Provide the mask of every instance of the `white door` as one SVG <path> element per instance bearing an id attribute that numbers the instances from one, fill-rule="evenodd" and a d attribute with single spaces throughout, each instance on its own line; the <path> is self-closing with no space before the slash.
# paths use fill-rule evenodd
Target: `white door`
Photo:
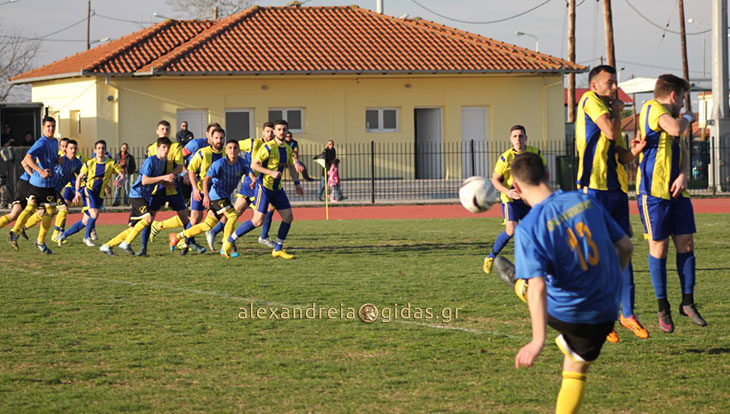
<path id="1" fill-rule="evenodd" d="M 462 107 L 461 114 L 461 119 L 462 143 L 461 147 L 462 153 L 462 177 L 465 178 L 472 176 L 489 176 L 489 163 L 487 150 L 488 134 L 488 111 L 487 107 Z"/>
<path id="2" fill-rule="evenodd" d="M 414 110 L 415 118 L 416 178 L 421 179 L 438 179 L 443 178 L 443 161 L 442 163 L 443 152 L 441 124 L 441 108 L 419 108 Z"/>
<path id="3" fill-rule="evenodd" d="M 186 121 L 188 124 L 188 129 L 193 133 L 195 138 L 201 138 L 205 137 L 205 129 L 207 125 L 207 111 L 198 109 L 185 109 L 177 111 L 177 125 L 173 128 L 174 132 L 170 136 L 174 139 L 175 133 L 179 130 L 181 122 Z"/>

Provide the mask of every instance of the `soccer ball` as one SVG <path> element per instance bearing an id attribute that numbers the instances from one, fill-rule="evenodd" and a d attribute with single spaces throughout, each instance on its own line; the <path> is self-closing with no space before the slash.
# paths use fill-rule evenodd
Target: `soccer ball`
<path id="1" fill-rule="evenodd" d="M 478 176 L 474 176 L 466 179 L 459 190 L 459 198 L 461 203 L 465 209 L 473 213 L 481 213 L 486 211 L 496 202 L 497 192 L 487 178 Z"/>

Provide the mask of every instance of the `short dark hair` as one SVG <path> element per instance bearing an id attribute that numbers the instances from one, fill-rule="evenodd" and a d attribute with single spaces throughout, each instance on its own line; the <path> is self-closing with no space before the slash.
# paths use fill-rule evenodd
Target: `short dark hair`
<path id="1" fill-rule="evenodd" d="M 170 123 L 166 120 L 162 120 L 158 122 L 157 127 L 159 127 L 161 125 L 165 126 L 169 128 L 170 128 Z"/>
<path id="2" fill-rule="evenodd" d="M 225 142 L 225 146 L 227 146 L 229 144 L 235 144 L 238 148 L 239 146 L 239 144 L 237 140 L 233 139 L 229 139 Z"/>
<path id="3" fill-rule="evenodd" d="M 526 130 L 524 126 L 518 124 L 511 127 L 509 132 L 511 133 L 516 130 L 520 130 L 525 134 L 526 134 Z"/>
<path id="4" fill-rule="evenodd" d="M 279 120 L 274 121 L 273 126 L 275 127 L 277 125 L 283 125 L 287 127 L 288 127 L 288 122 L 282 119 L 277 119 Z"/>
<path id="5" fill-rule="evenodd" d="M 659 76 L 656 82 L 654 90 L 654 96 L 657 98 L 663 98 L 667 96 L 672 92 L 678 94 L 682 94 L 690 91 L 691 87 L 688 81 L 671 74 L 664 74 Z"/>
<path id="6" fill-rule="evenodd" d="M 589 72 L 589 76 L 588 78 L 589 82 L 592 81 L 595 76 L 602 72 L 607 72 L 607 73 L 615 75 L 616 71 L 614 67 L 609 65 L 600 65 L 595 67 Z"/>
<path id="7" fill-rule="evenodd" d="M 60 139 L 59 142 L 59 143 L 63 142 L 67 142 L 71 140 L 70 139 L 66 137 L 64 137 Z"/>
<path id="8" fill-rule="evenodd" d="M 273 122 L 269 121 L 268 121 L 263 124 L 263 128 L 269 127 L 273 129 L 274 125 Z"/>
<path id="9" fill-rule="evenodd" d="M 332 164 L 339 165 L 340 161 L 338 158 L 334 158 L 336 159 L 333 159 Z"/>
<path id="10" fill-rule="evenodd" d="M 169 147 L 170 147 L 172 143 L 170 139 L 167 137 L 161 137 L 157 139 L 157 144 L 156 142 L 157 147 L 162 146 L 160 145 L 165 145 Z"/>
<path id="11" fill-rule="evenodd" d="M 94 149 L 97 145 L 102 144 L 103 144 L 106 148 L 107 144 L 105 140 L 99 140 L 94 143 Z"/>
<path id="12" fill-rule="evenodd" d="M 540 156 L 531 152 L 523 152 L 515 157 L 512 163 L 511 170 L 512 176 L 523 182 L 533 186 L 537 185 L 541 182 L 546 182 L 548 178 L 547 171 Z"/>
<path id="13" fill-rule="evenodd" d="M 68 139 L 66 138 L 68 141 L 67 145 L 73 145 L 77 147 L 78 147 L 78 143 L 77 141 L 72 139 Z"/>
<path id="14" fill-rule="evenodd" d="M 48 122 L 52 122 L 52 123 L 56 124 L 56 120 L 52 117 L 48 116 L 45 116 L 42 120 L 42 125 L 44 125 Z"/>
<path id="15" fill-rule="evenodd" d="M 219 127 L 218 125 L 211 133 L 211 135 L 217 132 L 221 134 L 224 138 L 225 136 L 225 130 Z"/>
<path id="16" fill-rule="evenodd" d="M 221 126 L 219 123 L 215 122 L 214 123 L 210 123 L 206 128 L 206 132 L 211 132 L 209 131 L 213 128 L 221 128 Z"/>

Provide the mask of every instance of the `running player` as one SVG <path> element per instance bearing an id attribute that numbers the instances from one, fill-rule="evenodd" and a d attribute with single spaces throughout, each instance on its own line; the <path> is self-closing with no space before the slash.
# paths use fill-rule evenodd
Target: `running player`
<path id="1" fill-rule="evenodd" d="M 7 225 L 17 218 L 22 211 L 27 207 L 27 198 L 29 195 L 29 181 L 33 171 L 23 160 L 21 164 L 24 170 L 23 174 L 19 178 L 16 185 L 15 197 L 11 204 L 11 208 L 10 212 L 0 217 L 0 228 Z M 20 235 L 24 237 L 25 241 L 29 239 L 25 231 L 25 227 L 20 231 Z"/>
<path id="2" fill-rule="evenodd" d="M 232 236 L 224 240 L 222 254 L 229 258 L 232 251 L 232 244 L 238 238 L 262 224 L 269 205 L 272 204 L 278 211 L 282 221 L 278 230 L 277 240 L 272 251 L 272 256 L 287 259 L 294 259 L 293 255 L 283 250 L 283 245 L 293 220 L 293 215 L 289 201 L 282 187 L 281 182 L 282 171 L 287 166 L 294 181 L 297 194 L 303 195 L 303 189 L 298 179 L 298 174 L 294 166 L 291 153 L 291 149 L 285 142 L 284 136 L 287 130 L 288 124 L 283 120 L 277 120 L 274 124 L 274 139 L 263 145 L 253 157 L 251 165 L 251 169 L 259 173 L 256 196 L 255 211 L 252 219 L 241 224 Z"/>
<path id="3" fill-rule="evenodd" d="M 642 149 L 645 143 L 637 138 L 631 142 L 631 150 L 627 149 L 621 130 L 621 112 L 624 104 L 617 96 L 616 70 L 611 66 L 603 65 L 593 68 L 589 74 L 590 89 L 579 99 L 576 127 L 576 147 L 578 151 L 579 161 L 577 176 L 577 186 L 581 191 L 594 197 L 623 229 L 628 237 L 633 236 L 629 218 L 627 173 L 624 164 L 631 162 Z M 622 274 L 620 324 L 642 339 L 648 338 L 649 334 L 634 313 L 635 289 L 632 264 L 627 267 Z M 619 335 L 613 330 L 606 339 L 614 344 L 619 341 Z"/>
<path id="4" fill-rule="evenodd" d="M 172 187 L 176 185 L 176 176 L 171 173 L 165 173 L 167 165 L 167 158 L 171 143 L 170 138 L 162 137 L 157 140 L 155 155 L 147 158 L 140 169 L 138 178 L 130 191 L 130 202 L 132 207 L 129 219 L 129 227 L 100 247 L 100 251 L 108 255 L 114 255 L 112 248 L 118 245 L 120 249 L 129 254 L 135 255 L 130 245 L 139 234 L 151 223 L 156 212 L 165 200 L 164 193 L 155 194 L 155 188 L 160 184 Z"/>
<path id="5" fill-rule="evenodd" d="M 9 239 L 12 247 L 16 252 L 19 248 L 18 243 L 18 235 L 24 227 L 27 221 L 41 205 L 46 209 L 47 215 L 54 208 L 57 200 L 52 179 L 52 172 L 58 161 L 58 142 L 54 137 L 56 123 L 53 117 L 44 117 L 42 123 L 42 136 L 33 144 L 24 157 L 23 161 L 33 172 L 29 179 L 29 184 L 27 190 L 28 198 L 26 207 L 19 214 L 15 223 L 9 234 Z M 44 253 L 50 253 L 45 244 L 37 247 Z"/>
<path id="6" fill-rule="evenodd" d="M 169 237 L 169 244 L 171 248 L 177 247 L 184 248 L 185 238 L 189 238 L 207 231 L 217 224 L 223 216 L 227 217 L 224 233 L 224 241 L 230 236 L 235 226 L 238 215 L 232 205 L 230 199 L 232 193 L 241 180 L 242 176 L 248 172 L 248 166 L 247 161 L 239 156 L 239 145 L 237 140 L 227 140 L 225 147 L 225 157 L 217 160 L 206 170 L 206 176 L 202 179 L 203 205 L 209 210 L 205 221 L 177 234 L 171 233 Z M 215 135 L 223 131 L 216 128 Z"/>
<path id="7" fill-rule="evenodd" d="M 85 208 L 83 217 L 60 235 L 57 239 L 57 243 L 60 247 L 67 238 L 85 228 L 84 243 L 91 248 L 96 245 L 91 238 L 91 232 L 103 206 L 103 195 L 107 188 L 113 173 L 117 174 L 115 185 L 119 185 L 124 178 L 123 172 L 113 160 L 107 156 L 105 140 L 99 140 L 94 145 L 95 156 L 84 164 L 76 179 L 76 195 L 73 200 L 74 204 L 83 196 Z M 86 185 L 82 184 L 86 178 Z"/>
<path id="8" fill-rule="evenodd" d="M 525 126 L 515 124 L 510 130 L 510 140 L 512 147 L 503 153 L 497 161 L 491 180 L 492 184 L 500 193 L 505 229 L 497 238 L 489 255 L 484 258 L 483 269 L 485 273 L 490 274 L 494 259 L 506 245 L 513 236 L 515 228 L 519 222 L 529 211 L 530 207 L 521 200 L 519 195 L 512 186 L 513 180 L 511 172 L 511 165 L 515 156 L 524 152 L 536 153 L 545 161 L 541 154 L 540 150 L 535 147 L 526 145 L 527 138 Z"/>
<path id="9" fill-rule="evenodd" d="M 685 95 L 691 88 L 687 81 L 671 74 L 664 74 L 657 79 L 654 92 L 655 98 L 642 105 L 639 121 L 642 135 L 646 142 L 646 146 L 640 156 L 636 182 L 637 201 L 644 229 L 649 245 L 649 271 L 658 302 L 658 318 L 660 327 L 666 334 L 675 331 L 667 295 L 667 272 L 666 265 L 669 239 L 671 235 L 676 251 L 676 264 L 682 291 L 682 300 L 679 310 L 681 315 L 690 317 L 691 321 L 698 326 L 707 326 L 706 322 L 699 313 L 694 302 L 695 271 L 696 261 L 694 254 L 693 235 L 696 231 L 692 203 L 686 190 L 689 173 L 689 161 L 687 143 L 679 137 L 695 120 L 694 114 L 689 112 L 679 116 L 684 103 Z"/>
<path id="10" fill-rule="evenodd" d="M 559 332 L 555 342 L 564 355 L 561 387 L 557 398 L 556 413 L 578 413 L 584 396 L 586 374 L 590 365 L 599 355 L 608 333 L 612 330 L 618 313 L 620 289 L 620 271 L 627 266 L 633 246 L 624 231 L 595 199 L 579 192 L 552 192 L 547 183 L 547 172 L 540 157 L 529 152 L 516 157 L 511 166 L 515 189 L 532 209 L 516 228 L 515 239 L 516 278 L 527 281 L 526 295 L 532 323 L 532 340 L 520 349 L 515 358 L 515 368 L 530 367 L 545 346 L 547 324 Z"/>

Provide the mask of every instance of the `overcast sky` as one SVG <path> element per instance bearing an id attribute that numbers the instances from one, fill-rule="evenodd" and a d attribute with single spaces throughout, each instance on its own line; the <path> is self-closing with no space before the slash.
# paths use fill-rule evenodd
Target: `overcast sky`
<path id="1" fill-rule="evenodd" d="M 521 0 L 515 1 L 493 0 L 384 0 L 384 13 L 396 17 L 406 13 L 443 24 L 528 48 L 535 48 L 536 42 L 532 37 L 515 35 L 518 30 L 538 37 L 540 51 L 559 57 L 567 58 L 567 0 L 550 0 L 533 11 L 499 23 L 479 24 L 470 22 L 486 22 L 515 16 L 545 2 L 545 0 Z M 669 31 L 679 31 L 678 0 L 613 0 L 613 16 L 617 65 L 623 80 L 636 76 L 654 76 L 670 72 L 681 76 L 680 36 Z M 85 19 L 87 0 L 20 0 L 6 5 L 7 0 L 0 0 L 0 26 L 5 30 L 14 30 L 28 37 L 44 36 L 82 20 L 79 24 L 49 37 L 43 44 L 36 63 L 38 67 L 85 49 L 86 29 Z M 92 8 L 96 14 L 91 21 L 91 39 L 116 38 L 160 21 L 152 16 L 153 12 L 175 18 L 190 18 L 174 12 L 165 0 L 92 0 Z M 576 0 L 576 61 L 587 66 L 597 65 L 601 56 L 605 56 L 602 0 Z M 707 33 L 687 36 L 690 78 L 702 77 L 702 37 L 706 37 L 706 77 L 711 77 L 711 35 Z M 694 33 L 711 28 L 711 0 L 686 0 L 685 5 L 685 17 L 694 19 L 695 23 L 687 23 L 687 33 Z M 362 8 L 375 9 L 377 0 L 353 0 L 337 1 L 309 0 L 304 6 L 343 5 L 356 4 Z M 260 6 L 282 6 L 290 1 L 257 1 Z M 632 5 L 656 25 L 664 27 L 668 24 L 669 32 L 655 27 L 632 9 Z M 135 21 L 139 23 L 115 21 L 107 17 Z M 585 81 L 579 78 L 579 84 Z"/>

